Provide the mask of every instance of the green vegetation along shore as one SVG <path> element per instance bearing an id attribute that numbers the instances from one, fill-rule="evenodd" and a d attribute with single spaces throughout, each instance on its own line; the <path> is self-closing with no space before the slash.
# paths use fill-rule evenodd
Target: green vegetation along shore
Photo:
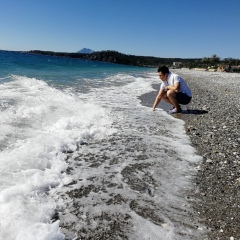
<path id="1" fill-rule="evenodd" d="M 189 62 L 193 62 L 200 59 L 193 59 L 171 58 L 162 58 L 146 56 L 141 56 L 129 55 L 117 52 L 118 51 L 104 51 L 94 52 L 89 54 L 85 53 L 75 53 L 57 52 L 47 51 L 33 50 L 28 52 L 29 53 L 47 55 L 66 57 L 77 58 L 100 61 L 108 62 L 127 65 L 138 66 L 154 67 L 165 64 L 166 65 L 172 65 L 174 61 L 175 62 L 184 62 L 182 63 L 186 64 Z"/>
<path id="2" fill-rule="evenodd" d="M 63 57 L 78 58 L 82 59 L 100 61 L 121 64 L 134 66 L 151 67 L 157 67 L 161 65 L 167 65 L 174 68 L 199 68 L 206 69 L 210 68 L 215 69 L 220 69 L 223 71 L 229 71 L 240 72 L 240 59 L 236 59 L 230 58 L 221 59 L 215 54 L 210 57 L 198 58 L 163 58 L 147 56 L 143 56 L 129 55 L 125 54 L 115 51 L 102 51 L 90 53 L 91 54 L 85 53 L 74 53 L 60 52 L 46 51 L 36 50 L 32 50 L 27 52 L 31 54 L 36 54 L 49 55 Z"/>

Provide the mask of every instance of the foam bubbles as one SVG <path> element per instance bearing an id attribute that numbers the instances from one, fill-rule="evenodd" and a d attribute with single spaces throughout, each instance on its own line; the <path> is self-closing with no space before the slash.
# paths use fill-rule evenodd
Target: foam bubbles
<path id="1" fill-rule="evenodd" d="M 61 198 L 58 205 L 63 213 L 61 222 L 65 231 L 78 234 L 78 237 L 93 239 L 110 234 L 116 238 L 143 239 L 189 239 L 205 233 L 199 231 L 194 227 L 199 217 L 194 215 L 194 211 L 186 198 L 188 192 L 192 187 L 191 181 L 196 173 L 195 166 L 202 158 L 196 154 L 196 150 L 191 146 L 190 141 L 184 130 L 184 122 L 169 115 L 161 109 L 154 111 L 141 105 L 137 98 L 141 94 L 152 90 L 151 84 L 159 80 L 150 74 L 132 79 L 129 75 L 117 75 L 128 84 L 113 88 L 112 86 L 96 89 L 85 95 L 85 98 L 97 103 L 110 111 L 117 133 L 89 146 L 83 146 L 73 154 L 69 161 L 72 168 L 71 175 L 75 180 L 75 184 L 56 190 Z M 193 222 L 192 215 L 195 218 Z"/>
<path id="2" fill-rule="evenodd" d="M 39 240 L 43 240 L 41 239 L 48 240 L 64 240 L 65 238 L 65 236 L 60 232 L 59 227 L 59 221 L 56 222 L 52 224 L 37 223 L 30 226 L 25 229 L 24 230 L 24 231 L 19 232 L 16 238 L 16 240 L 33 240 L 31 239 Z"/>
<path id="3" fill-rule="evenodd" d="M 58 223 L 51 223 L 51 217 L 54 213 L 56 205 L 55 202 L 51 197 L 51 189 L 69 183 L 72 179 L 64 173 L 68 166 L 66 162 L 66 152 L 71 152 L 76 150 L 81 143 L 92 139 L 102 139 L 107 135 L 112 133 L 115 129 L 111 129 L 111 121 L 106 111 L 102 108 L 95 104 L 86 103 L 75 96 L 52 88 L 42 81 L 25 77 L 16 76 L 12 76 L 12 80 L 0 85 L 0 99 L 5 105 L 1 105 L 0 132 L 1 130 L 0 144 L 0 173 L 1 177 L 0 184 L 0 211 L 1 215 L 0 224 L 1 239 L 63 239 L 63 235 L 59 231 Z"/>

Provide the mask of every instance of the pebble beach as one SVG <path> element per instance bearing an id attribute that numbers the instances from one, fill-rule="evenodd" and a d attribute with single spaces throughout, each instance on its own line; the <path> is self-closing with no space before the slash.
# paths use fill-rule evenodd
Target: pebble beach
<path id="1" fill-rule="evenodd" d="M 17 239 L 30 240 L 34 239 L 97 240 L 117 239 L 126 240 L 180 240 L 239 239 L 239 189 L 240 185 L 239 166 L 239 103 L 238 98 L 240 74 L 230 73 L 193 71 L 186 69 L 173 70 L 186 80 L 193 92 L 193 98 L 190 104 L 182 107 L 184 113 L 172 115 L 166 113 L 172 106 L 161 103 L 156 111 L 151 111 L 160 83 L 156 69 L 138 68 L 99 62 L 88 62 L 48 56 L 32 55 L 22 53 L 0 51 L 2 68 L 0 90 L 1 131 L 0 144 L 1 173 L 0 190 L 0 239 L 8 240 Z M 79 69 L 84 68 L 83 74 L 79 77 Z M 99 71 L 97 78 L 93 67 Z"/>
<path id="2" fill-rule="evenodd" d="M 240 106 L 239 101 L 240 79 L 240 75 L 235 73 L 215 72 L 204 72 L 189 70 L 174 69 L 173 71 L 183 77 L 191 88 L 193 95 L 192 101 L 188 106 L 184 106 L 185 111 L 181 114 L 172 115 L 185 121 L 186 132 L 189 136 L 194 147 L 204 159 L 198 167 L 198 173 L 194 182 L 195 188 L 193 194 L 198 201 L 194 202 L 194 207 L 202 220 L 203 224 L 209 229 L 208 239 L 221 240 L 233 240 L 240 239 L 240 154 L 239 150 L 240 142 Z M 155 92 L 148 93 L 140 97 L 142 104 L 151 107 L 155 99 L 159 85 L 154 85 Z M 161 102 L 158 107 L 167 110 L 168 106 Z"/>

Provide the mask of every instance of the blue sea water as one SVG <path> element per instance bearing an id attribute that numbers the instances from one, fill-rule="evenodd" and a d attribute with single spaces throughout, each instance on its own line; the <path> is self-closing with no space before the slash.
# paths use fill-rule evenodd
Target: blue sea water
<path id="1" fill-rule="evenodd" d="M 153 113 L 147 106 L 142 106 L 138 97 L 147 92 L 153 91 L 152 84 L 159 83 L 155 69 L 135 67 L 92 61 L 8 51 L 0 51 L 0 215 L 0 239 L 9 240 L 23 240 L 42 239 L 46 240 L 63 239 L 93 239 L 107 231 L 114 232 L 114 239 L 119 239 L 123 236 L 128 239 L 196 239 L 196 235 L 204 235 L 194 211 L 186 195 L 192 188 L 191 179 L 195 176 L 197 164 L 202 160 L 196 153 L 184 131 L 184 122 L 174 118 L 160 109 Z M 119 222 L 118 231 L 112 229 L 113 222 Z M 58 212 L 59 218 L 53 222 L 53 217 Z"/>

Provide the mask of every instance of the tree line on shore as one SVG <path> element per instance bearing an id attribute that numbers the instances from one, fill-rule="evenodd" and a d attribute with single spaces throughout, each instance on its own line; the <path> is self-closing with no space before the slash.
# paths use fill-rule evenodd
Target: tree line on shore
<path id="1" fill-rule="evenodd" d="M 190 68 L 198 68 L 209 69 L 207 68 L 216 69 L 220 69 L 221 71 L 234 72 L 240 72 L 240 59 L 228 58 L 220 59 L 220 57 L 215 54 L 214 54 L 210 57 L 205 57 L 194 62 L 188 64 L 187 67 Z"/>
<path id="2" fill-rule="evenodd" d="M 36 54 L 49 55 L 61 57 L 78 58 L 88 60 L 100 61 L 121 64 L 134 66 L 151 67 L 157 67 L 162 65 L 166 65 L 170 67 L 174 67 L 197 68 L 217 68 L 221 66 L 226 69 L 226 71 L 231 69 L 231 66 L 236 66 L 240 65 L 240 59 L 236 59 L 230 58 L 221 59 L 215 54 L 210 57 L 200 58 L 163 58 L 147 56 L 143 56 L 129 55 L 125 54 L 115 51 L 107 50 L 109 51 L 102 51 L 90 53 L 77 53 L 57 52 L 36 50 L 32 50 L 27 53 Z"/>
<path id="3" fill-rule="evenodd" d="M 33 51 L 29 51 L 29 53 L 48 55 L 63 57 L 78 58 L 82 59 L 100 61 L 114 63 L 128 65 L 134 66 L 155 67 L 162 65 L 172 65 L 173 62 L 178 62 L 180 61 L 184 63 L 191 61 L 197 60 L 197 58 L 195 59 L 170 58 L 163 58 L 147 56 L 143 56 L 129 55 L 125 54 L 115 51 L 109 50 L 105 51 L 101 51 L 90 53 L 75 53 L 57 52 L 47 51 L 35 50 L 31 50 Z"/>

